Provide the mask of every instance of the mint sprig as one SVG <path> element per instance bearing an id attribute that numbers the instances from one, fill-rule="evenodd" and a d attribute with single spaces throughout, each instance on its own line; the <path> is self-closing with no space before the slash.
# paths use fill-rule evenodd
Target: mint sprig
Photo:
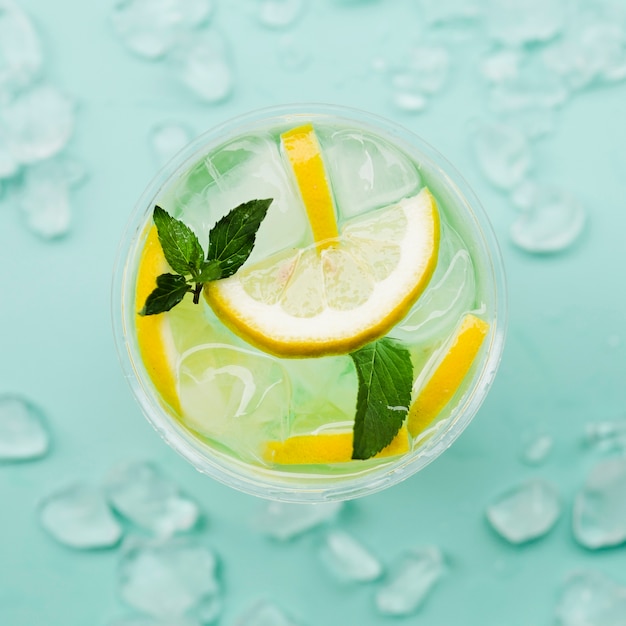
<path id="1" fill-rule="evenodd" d="M 139 311 L 139 315 L 153 315 L 168 311 L 182 301 L 186 293 L 192 293 L 194 303 L 198 303 L 202 289 L 205 283 L 231 276 L 238 271 L 248 258 L 255 244 L 257 231 L 265 217 L 273 198 L 247 201 L 233 209 L 216 223 L 209 233 L 209 243 L 206 257 L 197 237 L 193 230 L 157 205 L 153 212 L 153 219 L 165 258 L 175 274 L 162 274 L 156 278 L 157 287 L 150 293 L 143 308 Z"/>
<path id="2" fill-rule="evenodd" d="M 358 380 L 358 388 L 354 430 L 352 458 L 364 460 L 372 457 L 389 445 L 399 431 L 406 417 L 410 402 L 413 377 L 413 370 L 409 351 L 390 338 L 383 338 L 369 344 L 350 354 L 356 368 Z"/>

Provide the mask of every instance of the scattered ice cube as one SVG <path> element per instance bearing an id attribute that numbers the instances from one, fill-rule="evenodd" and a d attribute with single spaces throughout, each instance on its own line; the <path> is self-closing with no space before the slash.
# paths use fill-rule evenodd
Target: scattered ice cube
<path id="1" fill-rule="evenodd" d="M 234 622 L 234 626 L 297 626 L 297 624 L 276 605 L 267 601 L 260 601 L 254 605 Z"/>
<path id="2" fill-rule="evenodd" d="M 428 103 L 426 97 L 421 94 L 410 91 L 406 91 L 400 88 L 393 93 L 393 104 L 400 110 L 409 113 L 418 113 L 423 111 L 426 107 Z"/>
<path id="3" fill-rule="evenodd" d="M 364 546 L 348 533 L 340 530 L 331 530 L 326 535 L 320 551 L 321 558 L 333 576 L 341 582 L 366 582 L 375 580 L 382 575 L 382 567 L 380 563 Z"/>
<path id="4" fill-rule="evenodd" d="M 174 482 L 161 475 L 157 468 L 148 463 L 135 462 L 120 465 L 112 470 L 106 480 L 105 491 L 110 502 L 117 512 L 134 524 L 159 536 L 166 537 L 178 532 L 191 529 L 198 521 L 200 514 L 197 504 L 182 494 Z"/>
<path id="5" fill-rule="evenodd" d="M 26 90 L 0 108 L 0 126 L 5 128 L 8 148 L 17 162 L 26 164 L 33 163 L 51 157 L 64 148 L 71 137 L 74 127 L 74 102 L 51 86 L 43 84 Z"/>
<path id="6" fill-rule="evenodd" d="M 307 66 L 310 61 L 310 54 L 302 46 L 302 42 L 289 33 L 281 37 L 278 43 L 278 59 L 282 67 L 288 70 L 293 71 L 300 70 Z"/>
<path id="7" fill-rule="evenodd" d="M 192 140 L 192 135 L 188 128 L 178 123 L 161 123 L 154 126 L 151 131 L 150 136 L 151 147 L 159 165 L 165 165 L 170 159 L 187 145 Z"/>
<path id="8" fill-rule="evenodd" d="M 463 23 L 467 25 L 471 24 L 482 16 L 482 12 L 481 3 L 470 0 L 448 0 L 444 3 L 439 0 L 420 0 L 419 7 L 424 13 L 426 20 L 431 24 L 435 26 L 448 25 L 452 23 Z"/>
<path id="9" fill-rule="evenodd" d="M 336 518 L 342 507 L 342 502 L 334 502 L 311 504 L 303 504 L 272 501 L 264 504 L 264 508 L 254 520 L 254 526 L 261 533 L 279 540 L 288 540 Z"/>
<path id="10" fill-rule="evenodd" d="M 481 71 L 484 77 L 489 81 L 493 83 L 498 83 L 518 77 L 522 57 L 522 53 L 518 50 L 508 49 L 505 48 L 492 52 L 485 58 L 481 64 Z"/>
<path id="11" fill-rule="evenodd" d="M 545 433 L 530 433 L 523 437 L 521 456 L 521 460 L 528 465 L 539 465 L 544 462 L 552 450 L 554 443 L 553 437 Z"/>
<path id="12" fill-rule="evenodd" d="M 117 0 L 112 13 L 112 23 L 123 44 L 132 52 L 144 58 L 153 59 L 161 57 L 171 50 L 184 35 L 207 22 L 211 14 L 213 6 L 212 0 Z"/>
<path id="13" fill-rule="evenodd" d="M 47 497 L 42 504 L 39 511 L 40 521 L 44 529 L 60 543 L 78 549 L 89 549 L 109 547 L 116 545 L 122 537 L 122 529 L 110 510 L 102 493 L 99 489 L 83 485 L 73 485 L 57 492 Z"/>
<path id="14" fill-rule="evenodd" d="M 400 616 L 408 615 L 418 610 L 428 598 L 432 589 L 444 575 L 446 571 L 446 567 L 442 553 L 437 547 L 429 547 L 422 549 L 415 549 L 406 553 L 380 586 L 376 594 L 376 605 L 380 613 L 385 615 Z"/>
<path id="15" fill-rule="evenodd" d="M 570 576 L 561 591 L 555 614 L 560 626 L 624 626 L 626 622 L 626 587 L 617 583 L 600 572 L 588 571 L 581 571 Z"/>
<path id="16" fill-rule="evenodd" d="M 349 130 L 340 130 L 332 133 L 330 137 L 321 137 L 326 163 L 340 214 L 345 218 L 386 206 L 403 198 L 416 194 L 421 186 L 421 178 L 416 168 L 408 156 L 382 139 L 364 132 Z"/>
<path id="17" fill-rule="evenodd" d="M 232 67 L 226 43 L 223 37 L 217 32 L 213 30 L 203 30 L 188 38 L 177 48 L 174 60 L 176 74 L 182 82 L 204 102 L 212 104 L 224 101 L 231 95 L 234 84 Z"/>
<path id="18" fill-rule="evenodd" d="M 510 189 L 516 186 L 523 180 L 531 165 L 531 152 L 529 144 L 525 136 L 516 128 L 497 122 L 481 123 L 476 129 L 473 136 L 473 147 L 481 170 L 490 183 L 499 188 Z"/>
<path id="19" fill-rule="evenodd" d="M 561 511 L 561 505 L 559 495 L 554 486 L 541 479 L 532 479 L 510 489 L 498 496 L 492 504 L 487 507 L 486 514 L 488 520 L 496 532 L 511 543 L 520 544 L 542 537 L 551 530 L 559 518 Z"/>
<path id="20" fill-rule="evenodd" d="M 513 47 L 535 42 L 541 42 L 550 40 L 557 36 L 564 27 L 565 17 L 565 5 L 559 0 L 490 0 L 486 13 L 488 34 L 493 41 Z"/>
<path id="21" fill-rule="evenodd" d="M 575 537 L 578 542 L 588 548 L 595 549 L 619 545 L 626 542 L 626 457 L 618 457 L 605 460 L 597 464 L 590 473 L 583 488 L 576 496 L 573 511 L 573 528 Z"/>
<path id="22" fill-rule="evenodd" d="M 177 374 L 179 394 L 184 424 L 202 436 L 228 446 L 243 458 L 261 460 L 263 444 L 270 438 L 281 438 L 286 434 L 281 431 L 282 418 L 289 416 L 290 389 L 289 380 L 282 365 L 275 358 L 245 349 L 214 342 L 202 343 L 183 352 L 179 358 Z M 206 397 L 213 399 L 209 411 L 206 404 Z"/>
<path id="23" fill-rule="evenodd" d="M 45 423 L 45 419 L 41 410 L 29 401 L 17 395 L 0 395 L 0 462 L 29 460 L 43 457 L 48 451 L 50 444 L 49 437 Z"/>
<path id="24" fill-rule="evenodd" d="M 19 205 L 24 214 L 29 229 L 36 234 L 46 239 L 59 237 L 65 235 L 69 231 L 71 220 L 71 211 L 70 194 L 71 188 L 80 183 L 85 177 L 85 171 L 81 164 L 62 156 L 58 156 L 26 167 L 22 179 L 22 183 L 16 191 Z"/>
<path id="25" fill-rule="evenodd" d="M 116 619 L 108 623 L 108 626 L 206 626 L 206 622 L 203 624 L 197 619 L 186 617 L 177 617 L 160 619 L 144 616 L 129 616 Z"/>
<path id="26" fill-rule="evenodd" d="M 13 96 L 19 91 L 29 86 L 40 74 L 43 62 L 43 55 L 39 39 L 31 21 L 13 0 L 0 0 L 0 102 L 4 101 Z"/>
<path id="27" fill-rule="evenodd" d="M 304 6 L 303 0 L 258 0 L 259 4 L 258 9 L 258 18 L 260 23 L 269 28 L 285 28 L 291 26 L 300 16 L 303 10 Z"/>
<path id="28" fill-rule="evenodd" d="M 605 452 L 608 451 L 626 452 L 626 419 L 617 420 L 593 422 L 587 424 L 585 430 L 585 443 L 589 446 Z"/>
<path id="29" fill-rule="evenodd" d="M 583 232 L 586 220 L 585 210 L 579 201 L 569 193 L 556 189 L 546 187 L 539 189 L 537 199 L 533 206 L 522 212 L 512 226 L 510 233 L 513 243 L 519 247 L 529 252 L 541 253 L 558 252 L 571 246 Z"/>
<path id="30" fill-rule="evenodd" d="M 213 551 L 195 540 L 171 539 L 164 542 L 143 542 L 136 540 L 125 544 L 119 567 L 119 587 L 122 598 L 131 606 L 147 614 L 162 618 L 175 619 L 183 617 L 197 617 L 201 623 L 210 623 L 218 617 L 221 610 L 221 591 L 216 572 L 217 566 L 217 559 Z"/>

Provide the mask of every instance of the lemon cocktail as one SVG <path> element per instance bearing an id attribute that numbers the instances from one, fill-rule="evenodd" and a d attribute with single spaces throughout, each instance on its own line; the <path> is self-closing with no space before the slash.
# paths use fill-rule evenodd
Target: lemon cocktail
<path id="1" fill-rule="evenodd" d="M 242 490 L 268 497 L 306 501 L 358 496 L 390 485 L 418 470 L 450 444 L 475 413 L 495 373 L 503 341 L 503 287 L 497 247 L 472 194 L 433 150 L 402 129 L 358 112 L 318 107 L 318 111 L 285 113 L 242 119 L 205 135 L 184 151 L 145 193 L 124 244 L 117 286 L 122 292 L 122 315 L 117 314 L 118 334 L 134 390 L 148 418 L 168 441 L 201 470 Z"/>

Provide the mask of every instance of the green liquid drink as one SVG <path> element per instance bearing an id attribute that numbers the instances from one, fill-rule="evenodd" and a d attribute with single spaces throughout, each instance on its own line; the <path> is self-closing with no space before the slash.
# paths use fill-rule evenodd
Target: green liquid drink
<path id="1" fill-rule="evenodd" d="M 305 111 L 275 111 L 234 121 L 199 138 L 173 161 L 143 195 L 121 248 L 115 288 L 122 300 L 113 302 L 118 345 L 131 385 L 148 418 L 167 441 L 200 470 L 236 488 L 265 497 L 308 502 L 354 497 L 384 488 L 416 472 L 450 445 L 475 414 L 496 372 L 504 336 L 504 282 L 497 246 L 477 201 L 455 171 L 427 145 L 403 129 L 362 113 L 338 108 L 313 107 Z M 182 248 L 185 264 L 194 255 L 195 270 L 176 263 Z"/>

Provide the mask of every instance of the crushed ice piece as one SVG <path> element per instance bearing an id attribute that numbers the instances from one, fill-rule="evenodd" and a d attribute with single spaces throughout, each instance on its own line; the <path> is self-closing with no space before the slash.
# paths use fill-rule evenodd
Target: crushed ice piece
<path id="1" fill-rule="evenodd" d="M 110 547 L 115 546 L 122 537 L 122 529 L 109 508 L 102 492 L 98 489 L 83 485 L 73 485 L 48 496 L 41 505 L 39 513 L 41 523 L 44 529 L 59 542 L 70 547 L 80 549 L 90 549 Z"/>
<path id="2" fill-rule="evenodd" d="M 428 598 L 432 589 L 447 571 L 443 555 L 437 547 L 428 547 L 423 549 L 414 549 L 406 553 L 377 590 L 375 600 L 379 612 L 385 615 L 402 616 L 408 615 L 418 610 Z"/>
<path id="3" fill-rule="evenodd" d="M 16 190 L 18 203 L 25 216 L 27 224 L 30 230 L 41 237 L 48 239 L 60 237 L 66 234 L 70 228 L 71 214 L 70 190 L 84 179 L 86 174 L 82 164 L 62 156 L 58 156 L 32 165 L 25 168 L 21 186 Z"/>
<path id="4" fill-rule="evenodd" d="M 561 507 L 559 495 L 555 487 L 541 479 L 533 479 L 516 486 L 499 495 L 492 504 L 487 507 L 486 514 L 488 520 L 496 532 L 511 543 L 520 544 L 542 537 L 551 530 L 559 518 L 561 511 Z"/>
<path id="5" fill-rule="evenodd" d="M 411 113 L 418 113 L 423 111 L 426 107 L 428 103 L 427 99 L 422 95 L 418 93 L 414 93 L 409 91 L 398 90 L 393 93 L 393 103 L 399 110 Z"/>
<path id="6" fill-rule="evenodd" d="M 44 457 L 50 446 L 49 436 L 45 423 L 45 418 L 41 410 L 29 401 L 17 395 L 0 395 L 0 462 L 29 460 Z"/>
<path id="7" fill-rule="evenodd" d="M 221 611 L 221 590 L 217 575 L 217 559 L 212 550 L 198 542 L 179 538 L 160 542 L 129 541 L 124 546 L 118 572 L 120 594 L 129 605 L 147 614 L 157 617 L 171 619 L 185 617 L 197 618 L 201 623 L 210 623 L 218 617 Z"/>
<path id="8" fill-rule="evenodd" d="M 108 626 L 206 626 L 206 623 L 202 624 L 199 620 L 187 617 L 178 617 L 162 619 L 157 619 L 150 617 L 137 615 L 139 616 L 129 616 L 116 619 L 108 623 Z"/>
<path id="9" fill-rule="evenodd" d="M 234 626 L 297 626 L 297 624 L 276 605 L 268 601 L 263 600 L 255 604 L 234 622 Z"/>
<path id="10" fill-rule="evenodd" d="M 482 172 L 491 184 L 502 189 L 510 189 L 522 182 L 531 165 L 531 152 L 529 144 L 523 133 L 515 128 L 498 122 L 480 123 L 472 137 L 473 148 Z"/>
<path id="11" fill-rule="evenodd" d="M 182 82 L 204 102 L 213 104 L 224 101 L 231 95 L 234 84 L 233 73 L 226 43 L 222 36 L 214 30 L 204 30 L 189 38 L 176 49 L 174 62 L 176 72 Z"/>
<path id="12" fill-rule="evenodd" d="M 576 496 L 573 511 L 573 529 L 576 540 L 582 545 L 588 548 L 595 549 L 620 545 L 626 542 L 626 457 L 618 457 L 605 460 L 597 464 L 590 473 L 583 488 Z"/>
<path id="13" fill-rule="evenodd" d="M 13 96 L 19 91 L 29 86 L 39 76 L 43 63 L 43 54 L 38 36 L 29 18 L 17 5 L 13 0 L 0 0 L 0 102 Z"/>
<path id="14" fill-rule="evenodd" d="M 375 580 L 382 575 L 382 567 L 380 563 L 364 546 L 348 533 L 340 530 L 332 530 L 327 533 L 320 551 L 321 558 L 333 576 L 341 582 L 366 582 Z"/>
<path id="15" fill-rule="evenodd" d="M 302 69 L 307 66 L 310 61 L 310 54 L 302 46 L 300 41 L 290 34 L 286 34 L 281 37 L 278 43 L 278 59 L 282 67 L 290 71 L 294 71 Z"/>
<path id="16" fill-rule="evenodd" d="M 569 577 L 561 591 L 555 613 L 557 619 L 560 626 L 624 626 L 626 613 L 626 586 L 621 585 L 600 572 L 590 571 L 581 571 L 573 574 Z"/>
<path id="17" fill-rule="evenodd" d="M 50 85 L 39 85 L 23 92 L 0 108 L 0 126 L 5 128 L 7 145 L 16 162 L 28 164 L 49 158 L 62 150 L 68 142 L 74 129 L 74 117 L 75 103 Z"/>
<path id="18" fill-rule="evenodd" d="M 288 540 L 294 537 L 332 520 L 337 516 L 342 507 L 342 502 L 335 502 L 308 504 L 281 502 L 267 502 L 264 508 L 256 518 L 254 522 L 255 528 L 263 534 L 279 540 Z"/>
<path id="19" fill-rule="evenodd" d="M 152 149 L 157 161 L 160 166 L 164 165 L 190 142 L 192 138 L 191 132 L 183 125 L 176 123 L 162 123 L 154 126 L 150 133 L 150 140 Z"/>
<path id="20" fill-rule="evenodd" d="M 290 26 L 295 23 L 302 13 L 304 6 L 303 0 L 258 0 L 258 19 L 261 24 L 269 28 L 285 28 Z"/>
<path id="21" fill-rule="evenodd" d="M 155 59 L 163 56 L 171 50 L 187 33 L 204 24 L 209 20 L 213 7 L 213 0 L 117 0 L 112 15 L 113 26 L 124 45 L 132 52 L 144 58 Z"/>
<path id="22" fill-rule="evenodd" d="M 563 29 L 565 21 L 565 6 L 560 0 L 490 0 L 486 14 L 488 35 L 495 42 L 513 47 L 535 42 L 544 42 L 555 38 Z"/>
<path id="23" fill-rule="evenodd" d="M 583 232 L 586 220 L 586 213 L 580 202 L 573 196 L 566 192 L 548 187 L 539 189 L 537 199 L 533 206 L 523 211 L 511 227 L 510 234 L 513 243 L 528 252 L 541 253 L 557 252 L 568 248 L 576 241 Z"/>
<path id="24" fill-rule="evenodd" d="M 444 3 L 439 0 L 420 0 L 420 7 L 423 12 L 428 23 L 435 26 L 446 26 L 452 24 L 463 24 L 468 25 L 482 17 L 482 11 L 480 3 L 469 0 L 448 0 Z"/>
<path id="25" fill-rule="evenodd" d="M 200 513 L 197 504 L 182 494 L 174 482 L 161 475 L 157 468 L 148 463 L 137 462 L 120 465 L 112 470 L 106 480 L 105 492 L 114 509 L 121 515 L 132 523 L 161 537 L 166 537 L 178 532 L 189 530 L 199 521 Z"/>
<path id="26" fill-rule="evenodd" d="M 612 420 L 593 422 L 587 424 L 585 428 L 585 442 L 588 446 L 604 452 L 626 452 L 626 418 L 619 420 Z"/>
<path id="27" fill-rule="evenodd" d="M 493 83 L 497 83 L 516 78 L 519 74 L 522 55 L 519 50 L 503 49 L 491 53 L 484 58 L 481 64 L 481 72 L 486 79 Z"/>
<path id="28" fill-rule="evenodd" d="M 521 460 L 528 465 L 539 465 L 544 462 L 552 450 L 554 443 L 553 437 L 545 433 L 534 433 L 522 438 L 524 439 L 521 454 Z"/>

